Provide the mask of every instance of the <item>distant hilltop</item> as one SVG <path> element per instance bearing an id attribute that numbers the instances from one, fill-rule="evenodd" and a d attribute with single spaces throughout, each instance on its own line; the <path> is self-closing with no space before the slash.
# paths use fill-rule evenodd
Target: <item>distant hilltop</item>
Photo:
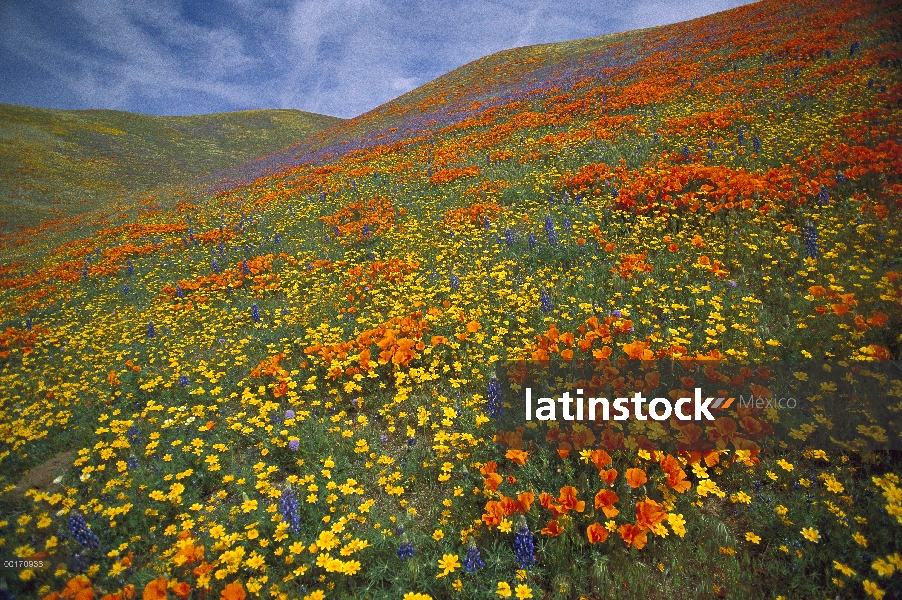
<path id="1" fill-rule="evenodd" d="M 311 135 L 343 122 L 339 118 L 293 110 L 256 110 L 181 117 L 155 116 L 109 110 L 55 110 L 0 104 L 0 232 L 8 232 L 21 225 L 33 226 L 52 219 L 64 218 L 102 207 L 120 197 L 216 172 L 296 143 Z"/>

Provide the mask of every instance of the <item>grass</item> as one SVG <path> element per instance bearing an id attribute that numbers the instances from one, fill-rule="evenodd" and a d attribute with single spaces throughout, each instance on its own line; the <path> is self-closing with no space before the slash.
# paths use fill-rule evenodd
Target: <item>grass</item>
<path id="1" fill-rule="evenodd" d="M 19 226 L 35 226 L 47 220 L 67 217 L 107 207 L 115 200 L 164 185 L 214 173 L 294 144 L 315 133 L 341 123 L 341 119 L 293 110 L 262 110 L 179 117 L 162 117 L 108 110 L 64 111 L 0 104 L 0 232 L 9 232 Z"/>
<path id="2" fill-rule="evenodd" d="M 305 138 L 301 143 L 210 177 L 166 186 L 69 219 L 50 221 L 2 239 L 0 271 L 0 545 L 18 557 L 53 561 L 54 569 L 2 573 L 6 586 L 23 597 L 78 593 L 162 596 L 306 598 L 751 598 L 896 597 L 902 595 L 900 306 L 901 180 L 899 3 L 810 3 L 757 3 L 688 23 L 576 42 L 517 49 L 486 57 L 358 118 Z M 684 397 L 696 386 L 713 395 L 793 396 L 798 411 L 734 405 L 711 423 L 623 421 L 546 432 L 499 418 L 491 377 L 501 378 L 507 418 L 521 411 L 516 367 L 529 360 L 556 365 L 610 359 L 593 387 L 610 396 Z M 535 384 L 548 395 L 581 385 L 560 374 Z"/>

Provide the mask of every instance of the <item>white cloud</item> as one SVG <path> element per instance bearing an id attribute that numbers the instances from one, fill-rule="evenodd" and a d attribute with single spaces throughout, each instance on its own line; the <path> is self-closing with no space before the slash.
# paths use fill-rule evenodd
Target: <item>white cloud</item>
<path id="1" fill-rule="evenodd" d="M 261 2 L 250 0 L 220 0 L 205 7 L 207 19 L 200 19 L 175 0 L 148 3 L 140 0 L 79 0 L 73 3 L 33 4 L 34 0 L 9 0 L 0 14 L 0 44 L 9 60 L 15 60 L 19 70 L 35 82 L 30 97 L 66 98 L 68 108 L 106 107 L 174 114 L 248 108 L 296 108 L 347 117 L 358 115 L 474 59 L 506 48 L 573 39 L 688 19 L 743 3 L 736 0 L 688 3 L 668 0 L 641 0 L 637 2 L 561 3 L 548 0 L 485 0 L 473 3 L 462 0 L 313 0 Z"/>

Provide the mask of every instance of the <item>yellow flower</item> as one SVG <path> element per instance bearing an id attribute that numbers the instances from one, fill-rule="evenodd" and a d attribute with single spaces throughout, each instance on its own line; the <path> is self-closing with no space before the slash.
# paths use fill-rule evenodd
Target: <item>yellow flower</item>
<path id="1" fill-rule="evenodd" d="M 741 491 L 737 493 L 730 496 L 731 502 L 736 503 L 740 503 L 751 504 L 751 497 L 744 492 Z"/>
<path id="2" fill-rule="evenodd" d="M 880 588 L 877 584 L 869 580 L 864 580 L 863 585 L 864 591 L 869 595 L 873 597 L 877 600 L 882 600 L 886 592 Z"/>
<path id="3" fill-rule="evenodd" d="M 432 535 L 432 538 L 436 541 L 440 541 L 444 536 L 444 531 L 440 529 L 436 529 Z"/>
<path id="4" fill-rule="evenodd" d="M 812 542 L 817 543 L 820 538 L 819 532 L 813 528 L 803 528 L 801 531 L 802 535 L 808 540 Z"/>
<path id="5" fill-rule="evenodd" d="M 785 470 L 789 472 L 793 470 L 795 466 L 788 462 L 783 459 L 777 460 L 777 464 Z"/>
<path id="6" fill-rule="evenodd" d="M 510 598 L 512 595 L 511 587 L 507 582 L 499 581 L 497 585 L 497 589 L 495 593 L 502 598 Z"/>
<path id="7" fill-rule="evenodd" d="M 879 558 L 872 563 L 872 568 L 882 577 L 890 577 L 895 570 L 895 566 L 891 563 L 881 558 Z"/>
<path id="8" fill-rule="evenodd" d="M 458 592 L 462 590 L 463 586 L 463 585 L 462 581 L 458 578 L 452 583 L 452 587 Z"/>
<path id="9" fill-rule="evenodd" d="M 775 512 L 779 515 L 785 515 L 788 513 L 788 509 L 784 506 L 783 505 L 779 505 L 775 507 Z"/>
<path id="10" fill-rule="evenodd" d="M 748 532 L 744 535 L 746 540 L 755 544 L 759 544 L 761 539 L 760 536 L 757 535 L 752 532 Z"/>
<path id="11" fill-rule="evenodd" d="M 842 493 L 844 490 L 844 486 L 840 483 L 834 479 L 829 479 L 831 480 L 826 481 L 826 486 L 828 490 L 834 493 Z"/>
<path id="12" fill-rule="evenodd" d="M 427 594 L 418 593 L 414 592 L 408 592 L 403 596 L 403 600 L 432 600 L 431 596 Z"/>
<path id="13" fill-rule="evenodd" d="M 444 571 L 436 575 L 436 578 L 440 578 L 448 575 L 453 572 L 461 566 L 458 555 L 454 554 L 444 554 L 442 559 L 438 559 L 438 567 Z"/>
<path id="14" fill-rule="evenodd" d="M 848 577 L 852 577 L 856 575 L 856 572 L 849 566 L 834 560 L 834 568 L 841 571 L 844 575 Z"/>
<path id="15" fill-rule="evenodd" d="M 675 534 L 682 537 L 686 534 L 686 520 L 681 514 L 675 513 L 671 513 L 667 515 L 667 522 Z M 613 526 L 608 527 L 606 523 L 605 527 L 610 531 L 614 531 L 613 527 L 614 521 L 612 520 L 608 522 Z"/>
<path id="16" fill-rule="evenodd" d="M 525 600 L 533 597 L 532 591 L 530 587 L 524 584 L 519 584 L 515 590 L 516 597 L 520 600 Z"/>
<path id="17" fill-rule="evenodd" d="M 512 522 L 505 518 L 501 522 L 498 527 L 501 532 L 505 533 L 509 533 L 512 529 Z"/>
<path id="18" fill-rule="evenodd" d="M 867 541 L 865 537 L 860 532 L 856 532 L 852 536 L 855 542 L 859 545 L 866 548 L 867 546 Z"/>

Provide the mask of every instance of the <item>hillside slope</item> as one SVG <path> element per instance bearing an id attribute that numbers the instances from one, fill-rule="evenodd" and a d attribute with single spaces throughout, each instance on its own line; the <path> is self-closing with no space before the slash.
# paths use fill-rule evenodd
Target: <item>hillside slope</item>
<path id="1" fill-rule="evenodd" d="M 568 43 L 514 49 L 478 60 L 377 109 L 269 155 L 182 186 L 0 237 L 0 513 L 13 515 L 1 528 L 4 544 L 22 558 L 41 556 L 54 566 L 6 580 L 19 598 L 65 590 L 65 595 L 232 598 L 612 598 L 902 598 L 898 545 L 902 535 L 902 425 L 899 333 L 902 329 L 902 35 L 902 4 L 889 1 L 770 0 L 686 23 Z M 653 399 L 644 418 L 524 423 L 525 387 L 539 403 L 555 396 Z M 696 418 L 651 412 L 652 405 L 694 396 Z M 699 416 L 704 397 L 738 399 L 713 408 L 716 419 Z M 575 364 L 591 366 L 591 376 L 536 372 Z"/>
<path id="2" fill-rule="evenodd" d="M 0 232 L 19 225 L 35 225 L 47 220 L 78 214 L 99 206 L 118 196 L 218 171 L 279 149 L 342 122 L 337 118 L 291 110 L 262 110 L 180 117 L 162 117 L 108 110 L 69 111 L 44 109 L 0 104 Z"/>

